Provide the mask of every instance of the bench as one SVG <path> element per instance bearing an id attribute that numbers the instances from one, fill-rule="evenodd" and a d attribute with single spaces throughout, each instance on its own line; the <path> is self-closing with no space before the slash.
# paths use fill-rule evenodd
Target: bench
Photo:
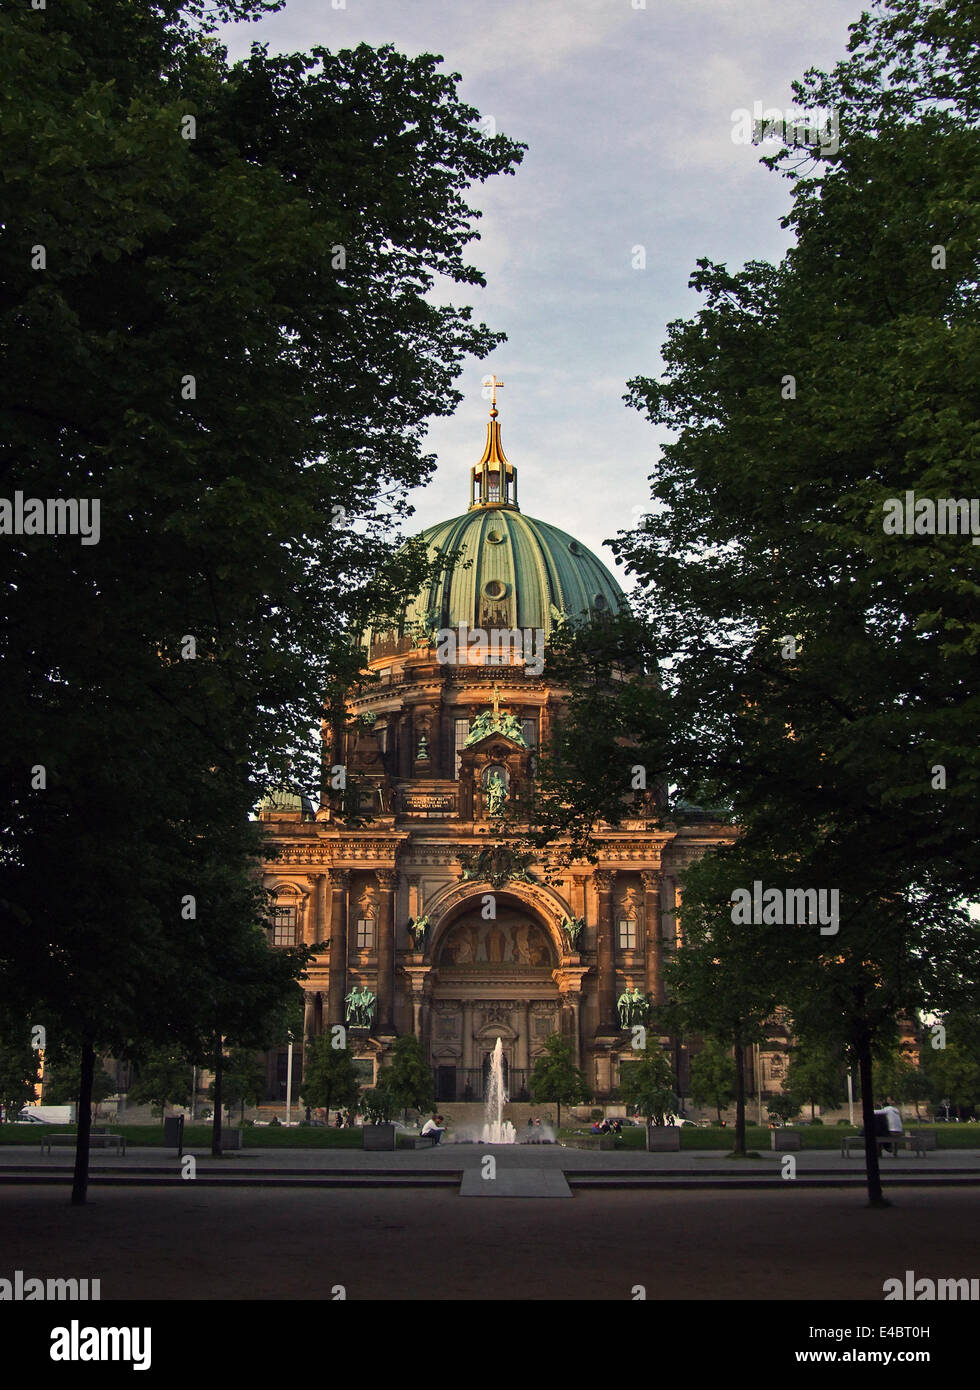
<path id="1" fill-rule="evenodd" d="M 403 1141 L 404 1147 L 413 1150 L 423 1148 L 432 1148 L 436 1147 L 436 1142 L 431 1134 L 422 1135 L 422 1134 L 415 1135 L 403 1136 Z"/>
<path id="2" fill-rule="evenodd" d="M 909 1149 L 918 1157 L 924 1156 L 926 1150 L 937 1148 L 935 1132 L 931 1132 L 931 1143 L 918 1134 L 897 1133 L 875 1136 L 879 1157 L 884 1146 Z M 865 1136 L 844 1136 L 841 1145 L 841 1156 L 848 1157 L 855 1148 L 865 1151 Z"/>
<path id="3" fill-rule="evenodd" d="M 771 1147 L 773 1151 L 800 1151 L 802 1147 L 802 1138 L 798 1131 L 783 1129 L 773 1129 L 771 1133 Z"/>
<path id="4" fill-rule="evenodd" d="M 101 1148 L 106 1149 L 111 1147 L 125 1156 L 126 1151 L 126 1140 L 125 1136 L 103 1132 L 89 1134 L 90 1149 Z M 77 1135 L 68 1133 L 56 1133 L 46 1136 L 41 1142 L 41 1155 L 51 1151 L 52 1147 L 66 1147 L 77 1148 Z"/>

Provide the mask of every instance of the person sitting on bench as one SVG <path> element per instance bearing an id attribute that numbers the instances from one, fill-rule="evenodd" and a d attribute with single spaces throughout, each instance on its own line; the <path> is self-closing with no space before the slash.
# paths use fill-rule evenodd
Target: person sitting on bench
<path id="1" fill-rule="evenodd" d="M 443 1117 L 440 1115 L 436 1115 L 429 1119 L 423 1127 L 421 1133 L 422 1136 L 431 1136 L 434 1146 L 437 1146 L 440 1142 L 444 1127 L 442 1124 Z"/>

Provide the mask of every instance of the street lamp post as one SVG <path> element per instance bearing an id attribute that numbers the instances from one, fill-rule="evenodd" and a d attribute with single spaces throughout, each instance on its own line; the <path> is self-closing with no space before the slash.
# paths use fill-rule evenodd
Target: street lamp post
<path id="1" fill-rule="evenodd" d="M 285 1122 L 288 1127 L 290 1123 L 291 1096 L 292 1082 L 293 1054 L 293 1035 L 290 1031 L 287 1035 L 288 1041 L 286 1095 L 286 1113 Z"/>

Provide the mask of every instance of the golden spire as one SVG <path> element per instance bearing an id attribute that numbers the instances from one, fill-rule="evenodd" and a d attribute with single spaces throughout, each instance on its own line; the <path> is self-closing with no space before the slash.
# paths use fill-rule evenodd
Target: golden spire
<path id="1" fill-rule="evenodd" d="M 482 386 L 491 390 L 491 405 L 490 418 L 487 425 L 487 440 L 482 456 L 471 472 L 470 508 L 507 507 L 517 510 L 516 468 L 507 460 L 501 444 L 496 397 L 497 390 L 506 384 L 493 374 L 483 379 Z"/>

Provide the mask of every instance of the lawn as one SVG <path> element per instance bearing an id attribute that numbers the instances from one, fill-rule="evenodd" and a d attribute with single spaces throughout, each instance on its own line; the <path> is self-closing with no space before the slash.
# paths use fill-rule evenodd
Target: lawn
<path id="1" fill-rule="evenodd" d="M 294 1149 L 323 1148 L 362 1149 L 363 1139 L 361 1128 L 341 1129 L 322 1127 L 249 1127 L 245 1129 L 244 1144 L 247 1149 Z M 681 1150 L 730 1150 L 733 1144 L 734 1127 L 699 1127 L 681 1126 Z M 905 1133 L 911 1133 L 920 1128 L 935 1128 L 940 1149 L 980 1149 L 980 1123 L 907 1126 Z M 46 1132 L 73 1132 L 76 1126 L 68 1125 L 53 1126 L 0 1124 L 0 1145 L 39 1145 Z M 803 1149 L 838 1149 L 843 1136 L 857 1133 L 851 1126 L 798 1126 Z M 124 1133 L 129 1144 L 138 1147 L 163 1147 L 163 1125 L 109 1125 L 110 1131 Z M 209 1149 L 212 1136 L 211 1125 L 184 1126 L 184 1149 Z M 753 1125 L 746 1128 L 746 1144 L 749 1149 L 770 1150 L 770 1129 Z M 624 1149 L 645 1149 L 645 1130 L 639 1127 L 624 1127 L 620 1146 Z M 589 1125 L 583 1124 L 575 1127 L 561 1127 L 558 1140 L 589 1133 Z"/>
<path id="2" fill-rule="evenodd" d="M 703 1128 L 687 1125 L 681 1127 L 681 1150 L 731 1150 L 734 1142 L 734 1128 L 729 1126 Z M 906 1127 L 905 1133 L 912 1133 L 921 1128 L 936 1129 L 938 1149 L 980 1148 L 980 1124 L 938 1124 Z M 843 1136 L 857 1134 L 857 1127 L 829 1125 L 794 1127 L 800 1135 L 803 1149 L 838 1149 Z M 746 1126 L 746 1145 L 748 1149 L 771 1150 L 771 1131 L 768 1127 Z M 622 1149 L 645 1149 L 645 1133 L 642 1127 L 624 1127 L 621 1145 Z M 588 1125 L 573 1128 L 562 1128 L 559 1132 L 559 1140 L 590 1133 Z"/>

